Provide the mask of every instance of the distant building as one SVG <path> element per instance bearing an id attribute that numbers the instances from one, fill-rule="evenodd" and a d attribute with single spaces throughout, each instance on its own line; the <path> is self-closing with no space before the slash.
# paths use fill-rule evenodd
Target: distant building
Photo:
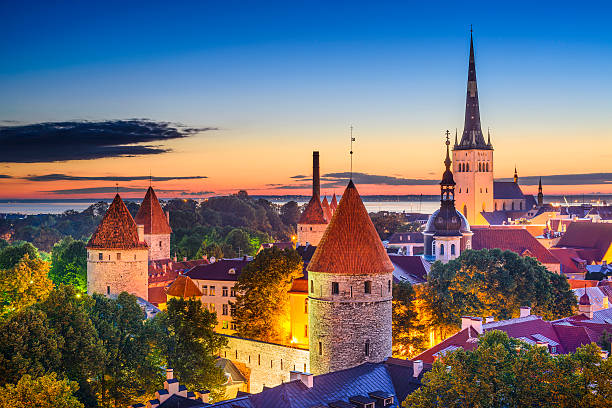
<path id="1" fill-rule="evenodd" d="M 164 382 L 164 388 L 156 391 L 154 399 L 150 400 L 145 404 L 140 403 L 130 406 L 130 408 L 177 408 L 192 407 L 196 408 L 208 406 L 209 396 L 209 391 L 192 392 L 187 390 L 185 386 L 180 384 L 178 380 L 174 378 L 172 367 L 166 370 L 166 379 Z"/>
<path id="2" fill-rule="evenodd" d="M 149 260 L 159 260 L 170 259 L 170 237 L 172 230 L 169 224 L 169 213 L 164 213 L 152 187 L 149 187 L 137 213 L 135 219 L 136 225 L 144 225 L 144 238 L 149 248 Z"/>
<path id="3" fill-rule="evenodd" d="M 331 218 L 330 214 L 322 207 L 320 196 L 319 151 L 313 151 L 313 189 L 312 196 L 306 207 L 302 213 L 297 223 L 297 239 L 298 245 L 310 245 L 317 246 L 323 235 Z"/>
<path id="4" fill-rule="evenodd" d="M 589 264 L 612 263 L 612 223 L 575 222 L 571 222 L 562 237 L 554 248 L 568 248 L 576 250 L 577 254 Z"/>
<path id="5" fill-rule="evenodd" d="M 125 291 L 148 301 L 148 256 L 149 250 L 144 238 L 144 231 L 142 227 L 138 227 L 118 193 L 94 233 L 87 244 L 87 288 L 89 294 L 98 293 L 106 295 L 117 295 Z"/>
<path id="6" fill-rule="evenodd" d="M 399 248 L 399 253 L 403 255 L 422 255 L 424 252 L 424 236 L 422 232 L 403 232 L 392 234 L 387 241 L 387 248 Z"/>

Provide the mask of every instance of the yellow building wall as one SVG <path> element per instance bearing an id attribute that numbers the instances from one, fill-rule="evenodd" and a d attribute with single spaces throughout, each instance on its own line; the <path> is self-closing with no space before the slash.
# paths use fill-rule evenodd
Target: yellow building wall
<path id="1" fill-rule="evenodd" d="M 308 347 L 308 312 L 307 305 L 308 297 L 307 293 L 297 292 L 290 292 L 290 314 L 289 318 L 290 320 L 291 344 L 298 347 Z"/>

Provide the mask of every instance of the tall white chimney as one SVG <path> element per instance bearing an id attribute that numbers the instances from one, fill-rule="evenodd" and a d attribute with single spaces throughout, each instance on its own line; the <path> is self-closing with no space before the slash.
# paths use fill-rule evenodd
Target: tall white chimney
<path id="1" fill-rule="evenodd" d="M 415 378 L 419 376 L 423 369 L 423 361 L 421 360 L 414 360 L 413 363 L 413 375 Z"/>
<path id="2" fill-rule="evenodd" d="M 520 307 L 520 318 L 530 316 L 531 312 L 531 308 L 529 307 L 523 306 L 525 307 Z"/>

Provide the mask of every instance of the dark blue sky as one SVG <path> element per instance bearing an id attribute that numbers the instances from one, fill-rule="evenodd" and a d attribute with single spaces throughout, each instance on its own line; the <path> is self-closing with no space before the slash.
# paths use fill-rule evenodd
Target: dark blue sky
<path id="1" fill-rule="evenodd" d="M 605 2 L 463 2 L 199 1 L 195 2 L 113 1 L 34 2 L 4 1 L 0 6 L 2 18 L 0 41 L 0 120 L 22 122 L 147 118 L 222 129 L 218 140 L 202 139 L 200 144 L 223 143 L 246 152 L 277 147 L 280 142 L 293 149 L 329 148 L 332 171 L 344 170 L 344 134 L 350 123 L 356 126 L 363 149 L 375 154 L 369 145 L 381 142 L 417 149 L 437 149 L 432 157 L 420 155 L 407 160 L 397 152 L 379 151 L 377 157 L 362 157 L 363 170 L 372 173 L 391 172 L 408 177 L 425 177 L 434 169 L 442 130 L 462 127 L 470 24 L 474 25 L 477 69 L 483 128 L 491 127 L 498 165 L 496 177 L 511 176 L 515 161 L 526 175 L 603 172 L 611 150 L 610 115 L 612 111 L 612 8 Z M 595 154 L 588 162 L 576 163 L 573 154 Z M 277 168 L 265 168 L 262 177 L 281 171 Z M 284 170 L 283 176 L 301 173 L 298 169 Z M 190 146 L 170 146 L 177 151 L 195 148 Z M 406 162 L 394 170 L 388 162 Z"/>

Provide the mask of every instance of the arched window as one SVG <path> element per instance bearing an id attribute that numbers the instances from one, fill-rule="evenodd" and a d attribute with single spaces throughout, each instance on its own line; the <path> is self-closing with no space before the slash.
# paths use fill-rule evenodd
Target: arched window
<path id="1" fill-rule="evenodd" d="M 522 210 L 523 208 L 523 202 L 521 201 L 519 205 L 520 205 L 520 209 Z"/>
<path id="2" fill-rule="evenodd" d="M 478 171 L 481 172 L 482 170 L 482 163 L 479 162 L 478 165 Z"/>
<path id="3" fill-rule="evenodd" d="M 306 298 L 304 304 L 304 313 L 308 313 L 308 298 Z"/>
<path id="4" fill-rule="evenodd" d="M 466 171 L 470 172 L 468 171 L 470 171 L 469 168 L 469 163 L 466 163 Z"/>
<path id="5" fill-rule="evenodd" d="M 506 204 L 504 201 L 502 204 L 502 210 L 505 211 L 506 209 Z"/>
<path id="6" fill-rule="evenodd" d="M 489 164 L 487 161 L 486 166 L 486 171 L 489 172 Z"/>
<path id="7" fill-rule="evenodd" d="M 440 247 L 440 255 L 444 255 L 444 244 L 441 244 Z"/>
<path id="8" fill-rule="evenodd" d="M 511 209 L 514 210 L 515 208 L 515 204 L 513 200 L 511 204 Z"/>
<path id="9" fill-rule="evenodd" d="M 455 244 L 451 244 L 451 255 L 455 255 L 456 248 Z"/>
<path id="10" fill-rule="evenodd" d="M 498 209 L 498 203 L 495 203 L 495 211 L 499 210 Z"/>
<path id="11" fill-rule="evenodd" d="M 367 340 L 365 342 L 365 355 L 366 357 L 370 355 L 370 342 L 371 341 Z"/>
<path id="12" fill-rule="evenodd" d="M 436 255 L 435 242 L 436 241 L 432 242 L 432 255 L 436 256 L 434 255 Z"/>
<path id="13" fill-rule="evenodd" d="M 467 216 L 467 207 L 465 204 L 463 208 L 463 213 L 466 218 Z"/>

